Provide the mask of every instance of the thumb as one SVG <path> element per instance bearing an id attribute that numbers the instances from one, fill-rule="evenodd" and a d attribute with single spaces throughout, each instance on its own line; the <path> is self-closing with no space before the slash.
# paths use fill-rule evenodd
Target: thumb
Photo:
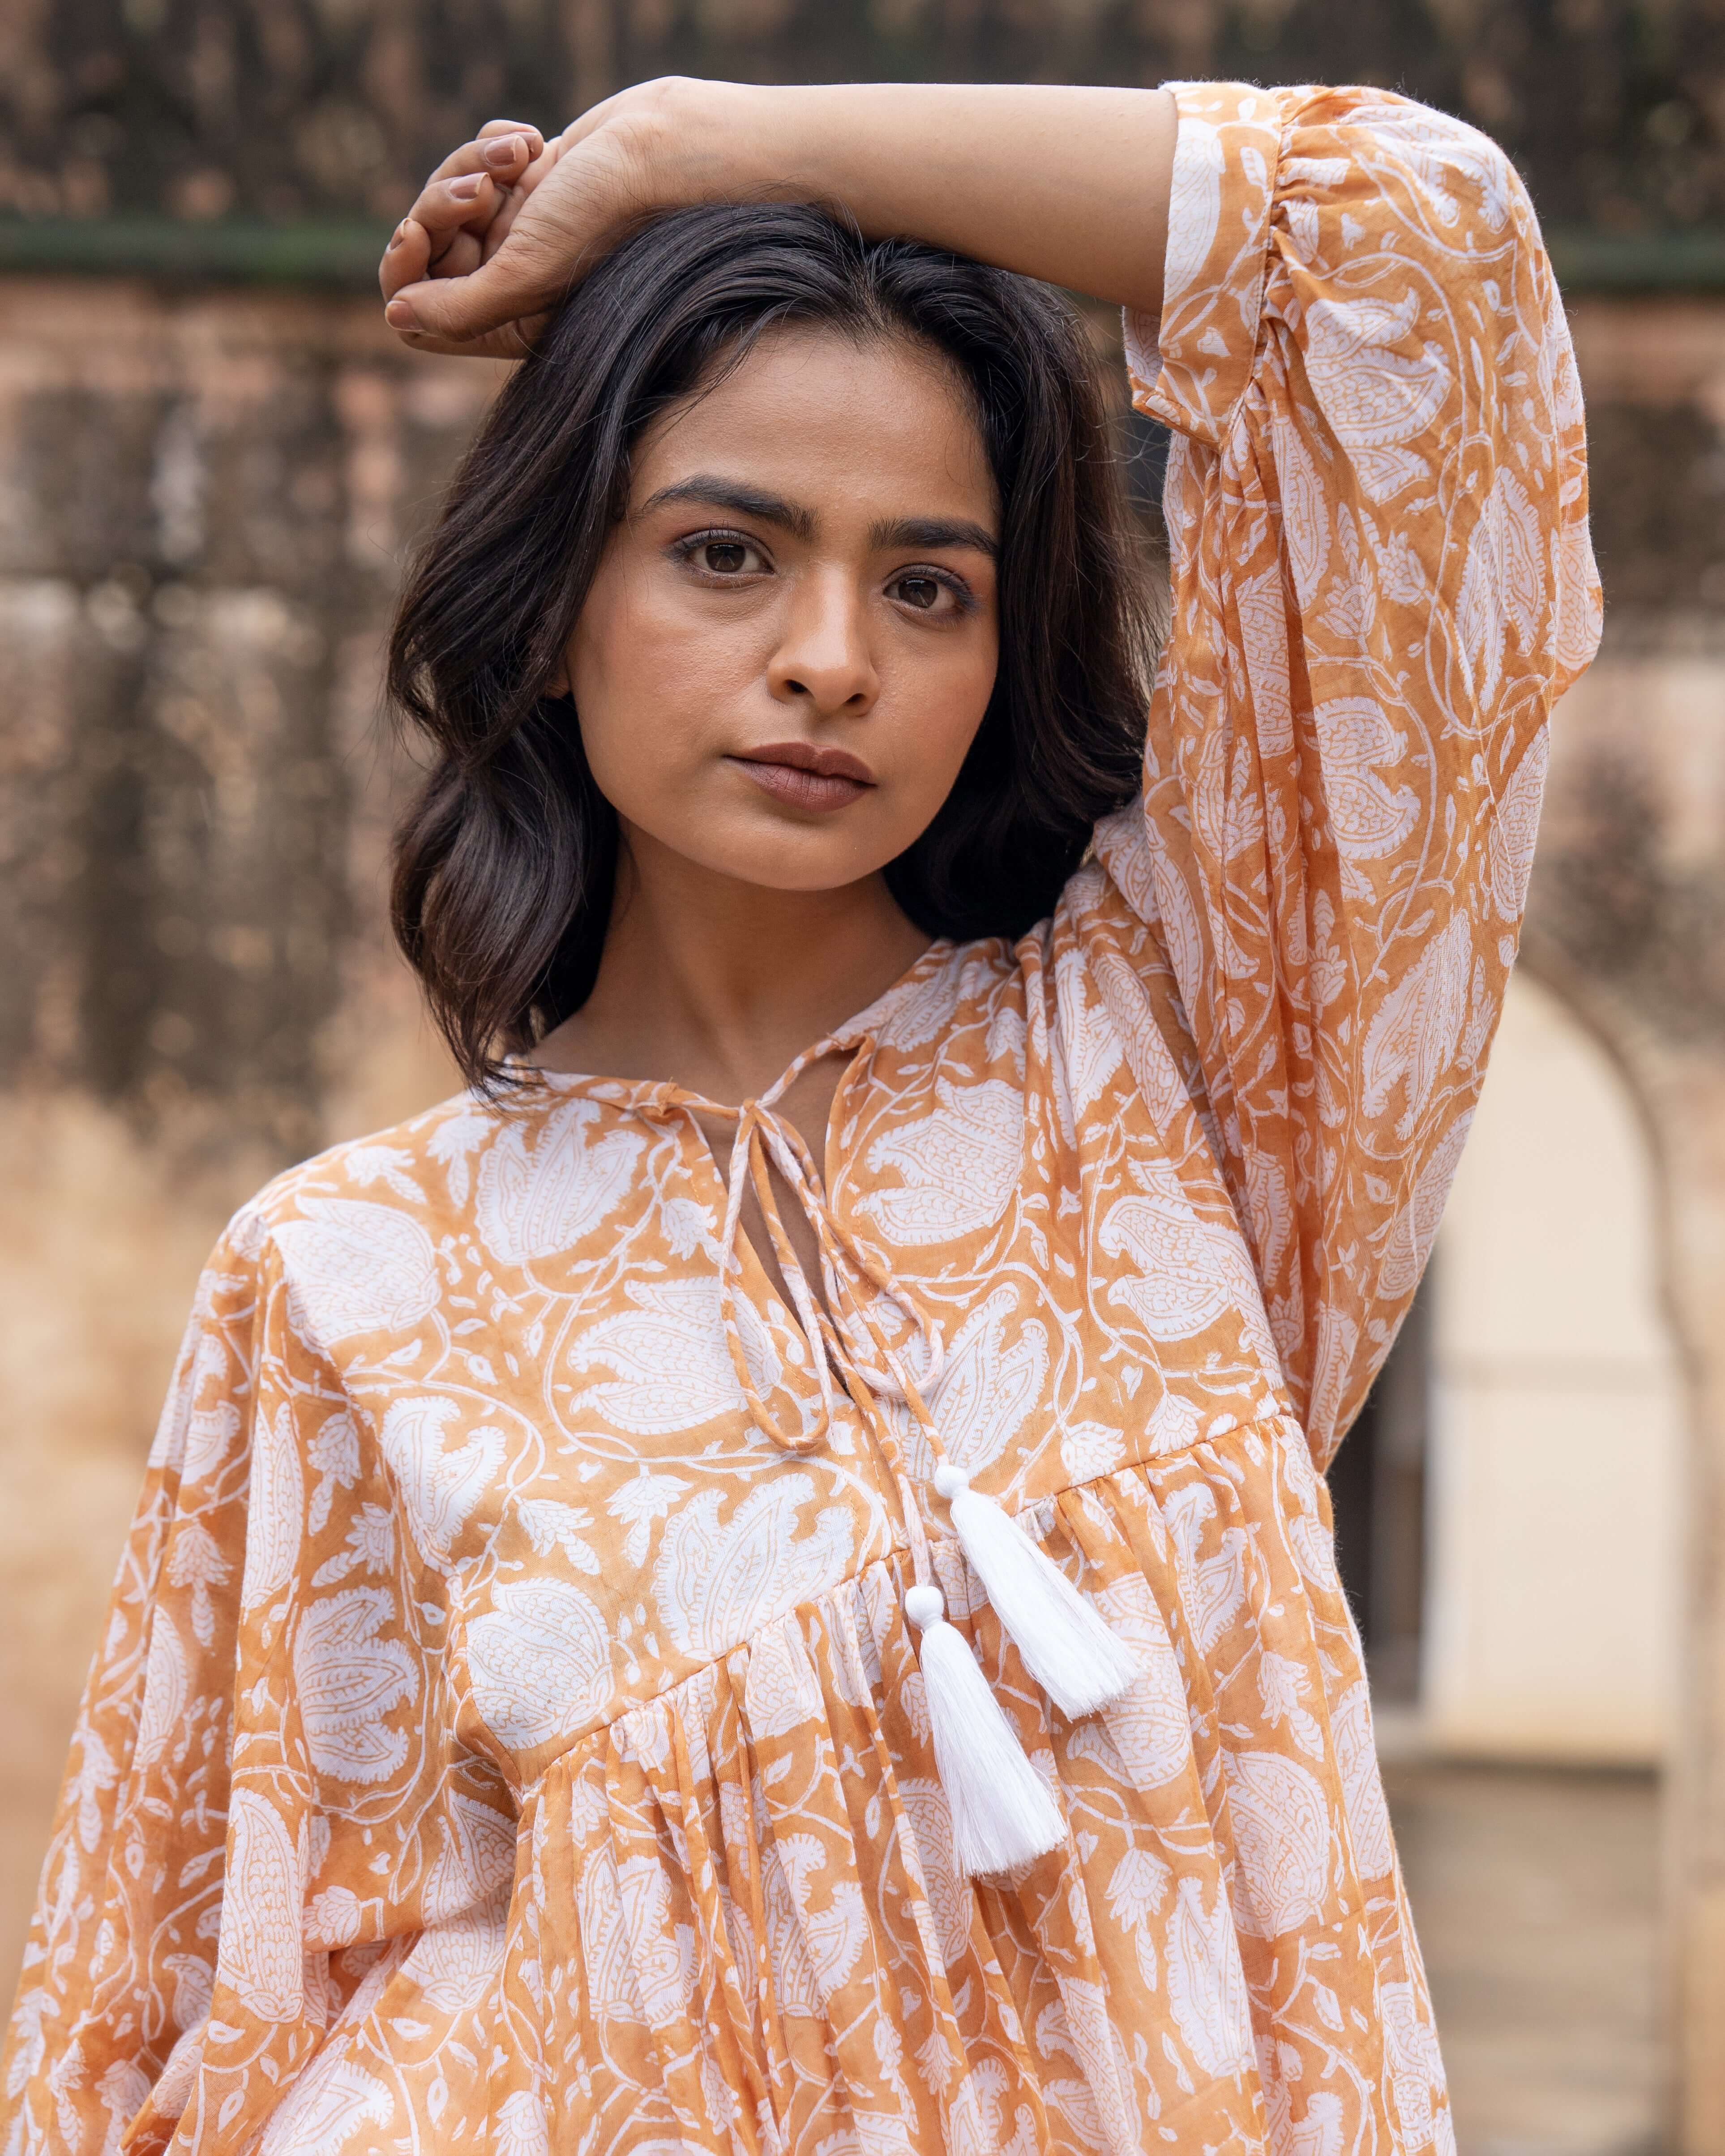
<path id="1" fill-rule="evenodd" d="M 490 259 L 465 275 L 429 279 L 402 288 L 386 307 L 385 317 L 391 327 L 405 334 L 419 333 L 444 342 L 465 344 L 546 309 L 572 280 L 567 270 L 529 230 L 512 231 Z"/>

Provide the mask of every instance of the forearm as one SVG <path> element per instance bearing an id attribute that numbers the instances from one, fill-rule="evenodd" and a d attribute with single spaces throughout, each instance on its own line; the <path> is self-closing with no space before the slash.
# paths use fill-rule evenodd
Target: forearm
<path id="1" fill-rule="evenodd" d="M 768 87 L 671 79 L 631 88 L 585 113 L 523 167 L 527 145 L 476 139 L 444 162 L 398 231 L 381 275 L 390 324 L 421 348 L 520 355 L 536 320 L 644 217 L 702 203 L 778 200 L 821 202 L 848 213 L 869 235 L 911 237 L 1155 316 L 1159 311 L 1177 113 L 1167 92 L 1060 86 L 899 85 Z"/>
<path id="2" fill-rule="evenodd" d="M 825 200 L 845 209 L 870 236 L 908 236 L 1154 315 L 1159 311 L 1177 113 L 1168 91 L 1058 85 L 862 85 L 787 88 L 736 87 L 737 110 L 709 101 L 696 123 L 696 155 L 715 195 L 740 180 L 774 198 Z"/>

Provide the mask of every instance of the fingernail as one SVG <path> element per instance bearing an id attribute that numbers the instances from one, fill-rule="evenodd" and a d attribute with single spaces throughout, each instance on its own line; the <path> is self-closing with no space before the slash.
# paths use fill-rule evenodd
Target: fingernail
<path id="1" fill-rule="evenodd" d="M 476 198 L 485 175 L 469 175 L 451 181 L 449 184 L 449 192 L 456 200 L 468 201 Z"/>
<path id="2" fill-rule="evenodd" d="M 420 327 L 415 311 L 410 303 L 398 298 L 388 303 L 384 311 L 386 323 L 398 331 L 417 331 Z"/>
<path id="3" fill-rule="evenodd" d="M 483 153 L 485 162 L 495 167 L 504 168 L 512 165 L 523 146 L 524 138 L 517 135 L 495 140 L 485 145 Z"/>
<path id="4" fill-rule="evenodd" d="M 406 228 L 405 221 L 396 228 L 388 245 L 386 252 L 393 251 L 403 242 Z"/>

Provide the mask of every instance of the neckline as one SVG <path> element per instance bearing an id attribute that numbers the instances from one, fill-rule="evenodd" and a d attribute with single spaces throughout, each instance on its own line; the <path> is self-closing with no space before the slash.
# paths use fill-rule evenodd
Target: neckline
<path id="1" fill-rule="evenodd" d="M 672 1079 L 626 1079 L 602 1074 L 557 1070 L 511 1057 L 505 1068 L 524 1085 L 629 1107 L 673 1101 L 726 1116 L 737 1116 L 751 1104 L 748 1099 L 733 1103 L 715 1101 Z M 957 946 L 952 938 L 942 937 L 932 941 L 908 968 L 858 1012 L 798 1052 L 754 1101 L 774 1095 L 793 1071 L 825 1054 L 857 1047 L 881 1028 L 893 1007 L 948 959 Z"/>

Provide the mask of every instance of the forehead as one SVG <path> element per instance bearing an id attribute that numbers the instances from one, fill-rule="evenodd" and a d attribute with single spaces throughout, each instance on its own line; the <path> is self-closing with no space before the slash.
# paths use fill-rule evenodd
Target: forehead
<path id="1" fill-rule="evenodd" d="M 631 495 L 638 502 L 692 472 L 721 471 L 819 511 L 850 504 L 871 516 L 959 514 L 993 528 L 999 519 L 993 477 L 971 398 L 953 368 L 937 354 L 901 337 L 854 339 L 829 330 L 793 326 L 766 333 L 745 357 L 716 382 L 673 408 L 645 432 L 632 460 Z"/>

